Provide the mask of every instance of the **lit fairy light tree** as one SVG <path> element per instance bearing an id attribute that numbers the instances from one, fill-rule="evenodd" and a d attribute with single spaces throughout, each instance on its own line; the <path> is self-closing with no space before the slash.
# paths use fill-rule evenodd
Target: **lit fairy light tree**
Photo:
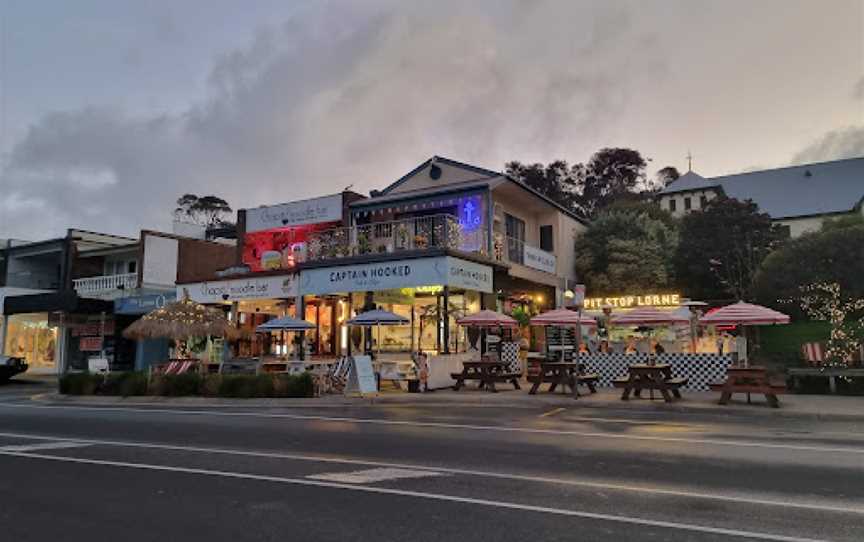
<path id="1" fill-rule="evenodd" d="M 864 309 L 864 298 L 856 299 L 844 299 L 841 294 L 841 288 L 838 283 L 816 283 L 800 287 L 802 294 L 800 301 L 801 309 L 812 319 L 830 322 L 831 330 L 826 352 L 826 361 L 828 366 L 845 366 L 859 348 L 864 341 L 864 316 L 857 314 Z"/>

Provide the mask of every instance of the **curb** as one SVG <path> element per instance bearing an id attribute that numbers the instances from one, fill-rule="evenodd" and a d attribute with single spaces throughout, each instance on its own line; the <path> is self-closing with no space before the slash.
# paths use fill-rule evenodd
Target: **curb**
<path id="1" fill-rule="evenodd" d="M 153 397 L 143 401 L 141 397 L 87 396 L 65 396 L 55 392 L 30 395 L 30 401 L 46 404 L 102 407 L 109 406 L 132 407 L 175 407 L 205 409 L 246 408 L 333 408 L 390 406 L 410 408 L 438 407 L 461 408 L 498 408 L 510 410 L 534 410 L 551 407 L 565 407 L 572 411 L 583 409 L 638 413 L 643 412 L 654 413 L 701 414 L 731 418 L 752 418 L 756 416 L 768 418 L 801 419 L 816 421 L 855 421 L 864 422 L 864 413 L 809 412 L 783 410 L 782 401 L 779 410 L 758 404 L 748 407 L 742 404 L 733 404 L 728 406 L 697 404 L 676 403 L 672 404 L 638 401 L 616 404 L 593 402 L 589 400 L 573 400 L 570 396 L 548 397 L 536 397 L 529 403 L 510 402 L 492 395 L 471 397 L 470 401 L 456 399 L 451 395 L 438 398 L 424 394 L 423 399 L 412 397 L 370 397 L 296 398 L 249 399 Z"/>

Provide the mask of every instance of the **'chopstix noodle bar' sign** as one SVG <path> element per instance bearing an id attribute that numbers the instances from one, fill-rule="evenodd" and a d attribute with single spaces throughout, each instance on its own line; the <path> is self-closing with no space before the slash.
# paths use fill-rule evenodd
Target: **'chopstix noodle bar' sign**
<path id="1" fill-rule="evenodd" d="M 675 306 L 680 305 L 681 299 L 681 295 L 676 293 L 674 294 L 654 294 L 632 295 L 617 296 L 590 298 L 586 298 L 584 304 L 584 309 L 601 309 L 606 305 L 616 308 L 626 308 L 646 306 Z"/>

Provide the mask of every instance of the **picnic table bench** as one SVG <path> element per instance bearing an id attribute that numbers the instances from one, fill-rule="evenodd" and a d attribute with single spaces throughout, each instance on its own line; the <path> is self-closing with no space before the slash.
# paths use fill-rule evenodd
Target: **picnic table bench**
<path id="1" fill-rule="evenodd" d="M 727 372 L 727 378 L 725 382 L 708 384 L 712 391 L 722 391 L 719 404 L 724 405 L 728 403 L 733 393 L 747 393 L 747 403 L 750 404 L 750 393 L 764 394 L 768 404 L 773 408 L 779 408 L 779 400 L 776 395 L 786 393 L 786 385 L 777 385 L 770 382 L 766 367 L 752 366 L 754 367 L 728 367 Z"/>
<path id="2" fill-rule="evenodd" d="M 614 379 L 613 386 L 624 389 L 621 400 L 629 400 L 631 392 L 640 399 L 642 390 L 649 389 L 653 401 L 653 390 L 659 390 L 667 403 L 681 398 L 679 388 L 687 384 L 688 378 L 673 377 L 671 371 L 671 364 L 634 364 L 629 367 L 627 376 Z"/>
<path id="3" fill-rule="evenodd" d="M 491 360 L 486 360 L 482 361 L 469 361 L 463 362 L 463 368 L 462 372 L 456 373 L 451 373 L 451 377 L 457 382 L 453 387 L 454 391 L 457 391 L 463 387 L 466 380 L 474 380 L 478 381 L 478 389 L 485 389 L 491 392 L 497 392 L 496 383 L 501 382 L 511 382 L 516 390 L 520 390 L 519 379 L 522 373 L 516 373 L 508 371 L 508 364 L 503 362 Z"/>
<path id="4" fill-rule="evenodd" d="M 590 393 L 596 393 L 596 386 L 599 376 L 595 373 L 583 373 L 584 365 L 573 362 L 540 362 L 538 373 L 528 378 L 533 384 L 528 394 L 535 395 L 542 384 L 547 383 L 551 384 L 548 391 L 552 393 L 560 385 L 563 392 L 568 387 L 572 390 L 574 398 L 579 397 L 578 385 L 583 384 L 587 386 Z"/>

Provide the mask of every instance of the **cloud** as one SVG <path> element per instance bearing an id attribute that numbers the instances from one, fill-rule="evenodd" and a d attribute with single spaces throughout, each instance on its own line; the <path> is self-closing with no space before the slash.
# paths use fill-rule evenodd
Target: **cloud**
<path id="1" fill-rule="evenodd" d="M 853 98 L 857 100 L 864 100 L 864 76 L 862 76 L 854 86 L 853 89 Z"/>
<path id="2" fill-rule="evenodd" d="M 864 126 L 851 126 L 846 128 L 829 132 L 797 153 L 792 160 L 792 164 L 799 164 L 834 160 L 857 157 L 864 157 Z"/>
<path id="3" fill-rule="evenodd" d="M 515 0 L 507 2 L 412 3 L 366 2 L 350 6 L 316 2 L 296 12 L 290 19 L 261 28 L 246 47 L 219 55 L 210 69 L 208 94 L 179 112 L 147 117 L 133 116 L 123 110 L 100 105 L 52 113 L 41 118 L 13 148 L 8 160 L 0 203 L 4 212 L 0 227 L 15 236 L 33 238 L 56 234 L 71 226 L 130 235 L 142 227 L 168 228 L 175 199 L 183 193 L 217 194 L 236 207 L 255 206 L 334 192 L 349 184 L 362 191 L 382 187 L 434 153 L 498 168 L 514 157 L 527 160 L 588 154 L 610 124 L 626 109 L 632 92 L 663 74 L 662 56 L 649 35 L 635 31 L 624 9 L 568 3 Z M 524 149 L 542 149 L 541 156 L 525 156 Z M 33 208 L 42 209 L 39 220 L 32 219 Z"/>

